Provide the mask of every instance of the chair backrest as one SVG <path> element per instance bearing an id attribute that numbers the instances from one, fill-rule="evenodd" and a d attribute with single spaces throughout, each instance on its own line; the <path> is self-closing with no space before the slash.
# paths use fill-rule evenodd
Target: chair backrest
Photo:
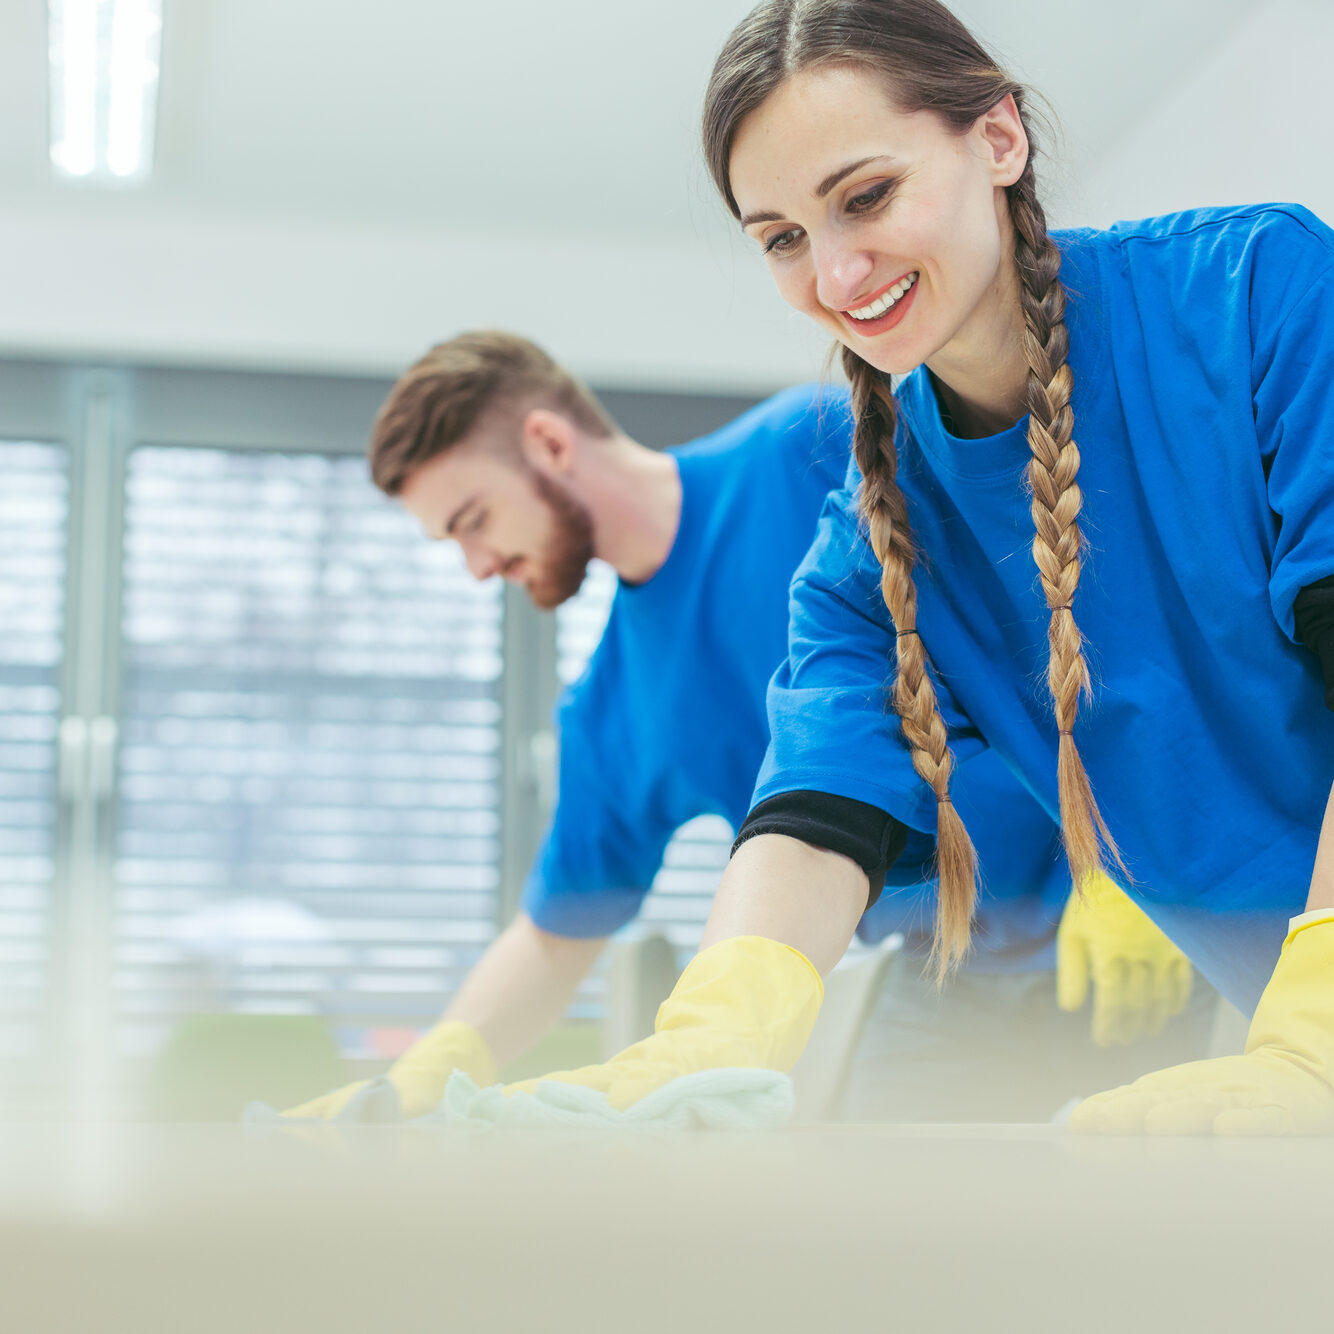
<path id="1" fill-rule="evenodd" d="M 889 968 L 893 966 L 903 938 L 893 937 L 877 948 L 846 957 L 826 976 L 824 1001 L 812 1035 L 793 1072 L 796 1100 L 795 1120 L 799 1123 L 821 1122 L 833 1118 L 862 1031 Z"/>
<path id="2" fill-rule="evenodd" d="M 681 970 L 675 950 L 663 934 L 654 932 L 646 935 L 613 940 L 607 950 L 606 992 L 602 1036 L 604 1058 L 613 1055 L 652 1033 L 658 1008 L 674 987 Z"/>

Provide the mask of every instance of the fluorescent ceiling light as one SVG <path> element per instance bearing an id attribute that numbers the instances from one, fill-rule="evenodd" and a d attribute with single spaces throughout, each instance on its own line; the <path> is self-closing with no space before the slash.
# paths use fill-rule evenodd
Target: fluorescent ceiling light
<path id="1" fill-rule="evenodd" d="M 48 0 L 51 85 L 51 159 L 56 173 L 66 178 L 128 182 L 145 179 L 151 170 L 159 73 L 162 0 Z"/>

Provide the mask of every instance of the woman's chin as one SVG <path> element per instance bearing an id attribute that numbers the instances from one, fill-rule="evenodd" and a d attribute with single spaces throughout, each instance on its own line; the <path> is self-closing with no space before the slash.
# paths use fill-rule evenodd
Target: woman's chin
<path id="1" fill-rule="evenodd" d="M 886 348 L 878 348 L 873 343 L 849 342 L 844 344 L 860 358 L 884 375 L 898 377 L 909 374 L 922 364 L 921 360 L 908 357 L 900 353 L 895 353 Z"/>

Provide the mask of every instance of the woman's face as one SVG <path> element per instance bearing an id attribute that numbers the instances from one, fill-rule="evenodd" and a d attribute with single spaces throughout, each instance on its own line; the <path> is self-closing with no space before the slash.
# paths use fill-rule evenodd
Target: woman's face
<path id="1" fill-rule="evenodd" d="M 792 76 L 742 122 L 734 143 L 729 174 L 745 232 L 760 245 L 783 299 L 821 325 L 870 364 L 885 372 L 904 373 L 950 349 L 961 355 L 988 348 L 987 332 L 1011 326 L 1014 312 L 1012 247 L 1004 188 L 1019 178 L 1027 158 L 1027 142 L 1012 101 L 1008 98 L 961 135 L 929 112 L 905 114 L 895 107 L 880 76 L 854 66 L 809 70 Z"/>

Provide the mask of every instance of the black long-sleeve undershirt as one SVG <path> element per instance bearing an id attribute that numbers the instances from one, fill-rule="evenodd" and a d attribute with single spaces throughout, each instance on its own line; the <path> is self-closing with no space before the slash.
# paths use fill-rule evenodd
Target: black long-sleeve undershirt
<path id="1" fill-rule="evenodd" d="M 879 808 L 861 801 L 814 791 L 796 791 L 779 794 L 760 803 L 748 814 L 733 846 L 733 852 L 749 839 L 762 834 L 781 834 L 849 857 L 866 872 L 871 887 L 866 907 L 875 903 L 883 889 L 885 875 L 907 842 L 907 827 Z"/>
<path id="2" fill-rule="evenodd" d="M 1294 606 L 1297 638 L 1319 658 L 1326 686 L 1325 700 L 1327 707 L 1334 711 L 1334 576 L 1328 576 L 1303 589 L 1297 596 Z"/>

